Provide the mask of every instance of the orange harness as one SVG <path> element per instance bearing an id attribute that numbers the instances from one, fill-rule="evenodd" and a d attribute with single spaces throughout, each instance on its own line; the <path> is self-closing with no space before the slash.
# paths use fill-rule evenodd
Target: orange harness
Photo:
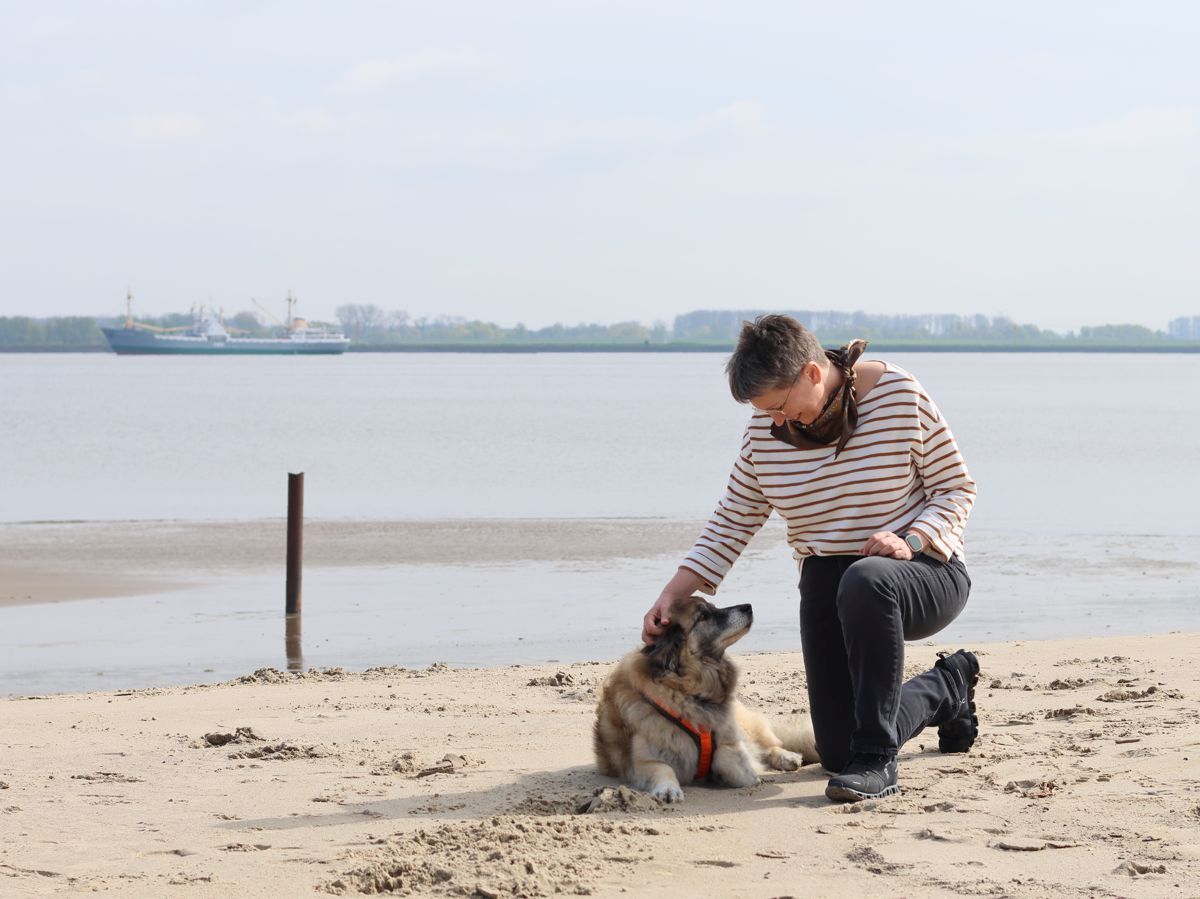
<path id="1" fill-rule="evenodd" d="M 698 759 L 695 780 L 712 779 L 712 762 L 716 747 L 716 741 L 711 728 L 693 723 L 674 712 L 644 691 L 642 691 L 643 698 L 647 700 L 657 712 L 688 734 L 696 745 L 698 753 Z"/>

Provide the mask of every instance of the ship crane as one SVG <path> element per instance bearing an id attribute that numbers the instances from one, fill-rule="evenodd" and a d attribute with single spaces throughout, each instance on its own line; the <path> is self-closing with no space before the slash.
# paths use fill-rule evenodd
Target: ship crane
<path id="1" fill-rule="evenodd" d="M 251 298 L 252 303 L 269 318 L 281 327 L 290 330 L 287 325 L 254 298 Z"/>
<path id="2" fill-rule="evenodd" d="M 254 305 L 289 334 L 305 327 L 304 321 L 294 318 L 292 310 L 294 305 L 298 302 L 290 288 L 286 300 L 288 309 L 286 322 L 282 321 L 254 298 L 250 299 Z"/>
<path id="3" fill-rule="evenodd" d="M 251 333 L 247 330 L 227 325 L 224 318 L 224 309 L 223 306 L 218 309 L 218 320 L 222 327 L 230 334 L 246 334 Z"/>
<path id="4" fill-rule="evenodd" d="M 127 312 L 124 326 L 126 330 L 134 330 L 132 329 L 144 330 L 156 333 L 173 333 L 190 330 L 190 326 L 181 326 L 169 328 L 165 328 L 148 324 L 135 322 L 132 315 L 132 303 L 133 295 L 131 289 L 127 289 Z"/>

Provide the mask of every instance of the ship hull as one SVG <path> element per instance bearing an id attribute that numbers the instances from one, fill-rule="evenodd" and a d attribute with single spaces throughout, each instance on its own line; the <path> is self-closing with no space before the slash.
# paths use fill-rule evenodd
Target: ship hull
<path id="1" fill-rule="evenodd" d="M 120 355 L 336 355 L 344 353 L 351 342 L 345 338 L 294 339 L 290 338 L 233 338 L 217 341 L 197 336 L 161 335 L 135 329 L 117 328 L 100 328 L 112 350 Z"/>

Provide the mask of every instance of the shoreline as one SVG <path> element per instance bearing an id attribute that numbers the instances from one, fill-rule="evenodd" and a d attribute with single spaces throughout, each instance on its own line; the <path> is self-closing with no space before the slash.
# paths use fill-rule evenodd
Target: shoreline
<path id="1" fill-rule="evenodd" d="M 483 519 L 311 519 L 304 522 L 304 561 L 306 569 L 387 568 L 409 565 L 488 565 L 525 563 L 596 563 L 638 559 L 683 557 L 703 528 L 703 520 L 650 517 Z M 0 522 L 0 584 L 0 606 L 20 592 L 19 578 L 58 575 L 77 579 L 77 599 L 87 598 L 86 575 L 133 586 L 145 581 L 141 594 L 165 583 L 179 582 L 181 588 L 207 576 L 282 572 L 287 546 L 287 519 L 200 520 L 170 519 L 39 521 Z M 966 558 L 972 569 L 1032 567 L 1021 574 L 1036 574 L 1036 565 L 1058 562 L 1069 567 L 1097 567 L 1117 575 L 1120 563 L 1147 573 L 1200 577 L 1200 537 L 1187 534 L 1134 534 L 1112 533 L 1050 534 L 987 531 L 971 533 Z M 773 515 L 750 545 L 748 556 L 765 551 L 789 555 L 781 521 Z M 1141 556 L 1134 556 L 1129 541 L 1154 539 Z M 95 595 L 121 595 L 113 587 Z"/>
<path id="2" fill-rule="evenodd" d="M 767 774 L 759 786 L 743 789 L 685 787 L 685 803 L 665 807 L 636 797 L 627 811 L 611 793 L 604 811 L 576 815 L 576 808 L 615 782 L 595 774 L 590 742 L 596 692 L 610 664 L 532 665 L 487 669 L 379 668 L 360 673 L 325 668 L 295 675 L 267 669 L 218 685 L 0 700 L 0 814 L 18 839 L 0 845 L 0 883 L 22 895 L 116 889 L 124 895 L 159 895 L 175 884 L 198 896 L 297 894 L 312 891 L 355 896 L 386 883 L 417 895 L 550 895 L 558 891 L 603 896 L 731 895 L 759 899 L 784 895 L 1103 895 L 1176 896 L 1200 879 L 1200 709 L 1200 634 L 976 644 L 983 668 L 977 695 L 982 736 L 969 755 L 941 755 L 928 731 L 900 753 L 901 796 L 847 807 L 827 802 L 820 768 Z M 744 700 L 776 720 L 807 704 L 798 653 L 737 655 Z M 909 674 L 928 666 L 940 645 L 914 648 Z M 209 746 L 205 734 L 231 734 L 235 742 Z"/>
<path id="3" fill-rule="evenodd" d="M 731 353 L 735 344 L 622 345 L 596 344 L 564 345 L 560 344 L 499 345 L 447 343 L 415 345 L 362 345 L 349 347 L 345 352 L 356 354 L 415 353 L 527 354 L 550 353 L 629 353 L 636 354 Z M 1044 354 L 1051 353 L 1071 354 L 1088 353 L 1140 354 L 1200 354 L 1200 343 L 1183 341 L 1181 346 L 1129 344 L 1098 346 L 1048 346 L 1005 344 L 988 345 L 972 344 L 905 343 L 882 340 L 872 342 L 873 352 L 942 353 Z M 0 354 L 27 355 L 35 354 L 98 353 L 113 354 L 111 347 L 98 345 L 75 347 L 0 347 Z M 168 353 L 145 353 L 139 355 L 179 355 Z"/>
<path id="4" fill-rule="evenodd" d="M 142 594 L 190 587 L 216 576 L 282 572 L 286 555 L 286 518 L 224 521 L 151 520 L 0 523 L 0 607 Z M 699 532 L 702 523 L 667 519 L 528 519 L 353 520 L 311 519 L 304 524 L 304 563 L 306 568 L 372 568 L 410 565 L 471 566 L 537 562 L 595 563 L 616 559 L 639 559 L 684 552 Z M 765 531 L 779 529 L 774 522 Z"/>
<path id="5" fill-rule="evenodd" d="M 153 520 L 0 522 L 0 608 L 37 603 L 139 595 L 189 588 L 218 577 L 283 572 L 286 553 L 286 518 L 234 520 Z M 703 527 L 703 519 L 641 518 L 458 518 L 454 519 L 309 519 L 304 526 L 304 564 L 306 569 L 373 569 L 433 566 L 468 568 L 536 563 L 589 566 L 600 563 L 637 560 L 682 558 Z M 1130 548 L 1138 534 L 1041 535 L 983 531 L 970 534 L 967 557 L 972 572 L 987 577 L 1033 576 L 1056 569 L 1123 579 L 1135 573 L 1149 584 L 1190 583 L 1200 586 L 1200 536 L 1159 534 L 1136 555 Z M 790 558 L 779 519 L 772 517 L 764 526 L 736 570 L 745 570 L 747 561 L 765 555 Z"/>
<path id="6" fill-rule="evenodd" d="M 699 522 L 656 519 L 550 519 L 401 521 L 314 520 L 306 527 L 302 622 L 284 618 L 285 520 L 237 522 L 109 522 L 0 525 L 0 694 L 148 687 L 218 680 L 265 665 L 371 666 L 444 662 L 468 667 L 613 659 L 637 644 L 641 617 L 699 529 Z M 973 588 L 967 608 L 940 636 L 949 642 L 1156 634 L 1200 631 L 1200 537 L 1159 537 L 1149 541 L 1120 536 L 1044 537 L 995 533 L 977 535 L 967 550 Z M 751 603 L 757 625 L 742 647 L 746 652 L 798 649 L 796 569 L 780 523 L 772 520 L 746 551 L 717 596 L 718 605 Z M 564 643 L 564 622 L 587 620 L 586 631 Z"/>

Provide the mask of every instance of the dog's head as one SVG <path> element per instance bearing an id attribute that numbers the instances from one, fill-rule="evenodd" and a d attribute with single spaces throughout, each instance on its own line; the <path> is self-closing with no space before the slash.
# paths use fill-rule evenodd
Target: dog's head
<path id="1" fill-rule="evenodd" d="M 733 667 L 724 656 L 725 650 L 749 631 L 753 617 L 752 606 L 748 604 L 719 608 L 699 596 L 691 596 L 674 602 L 670 610 L 670 623 L 658 640 L 642 649 L 647 658 L 649 674 L 653 680 L 663 681 L 684 692 L 712 694 L 714 686 L 722 696 L 708 696 L 721 702 L 726 692 L 731 692 L 735 676 Z"/>

